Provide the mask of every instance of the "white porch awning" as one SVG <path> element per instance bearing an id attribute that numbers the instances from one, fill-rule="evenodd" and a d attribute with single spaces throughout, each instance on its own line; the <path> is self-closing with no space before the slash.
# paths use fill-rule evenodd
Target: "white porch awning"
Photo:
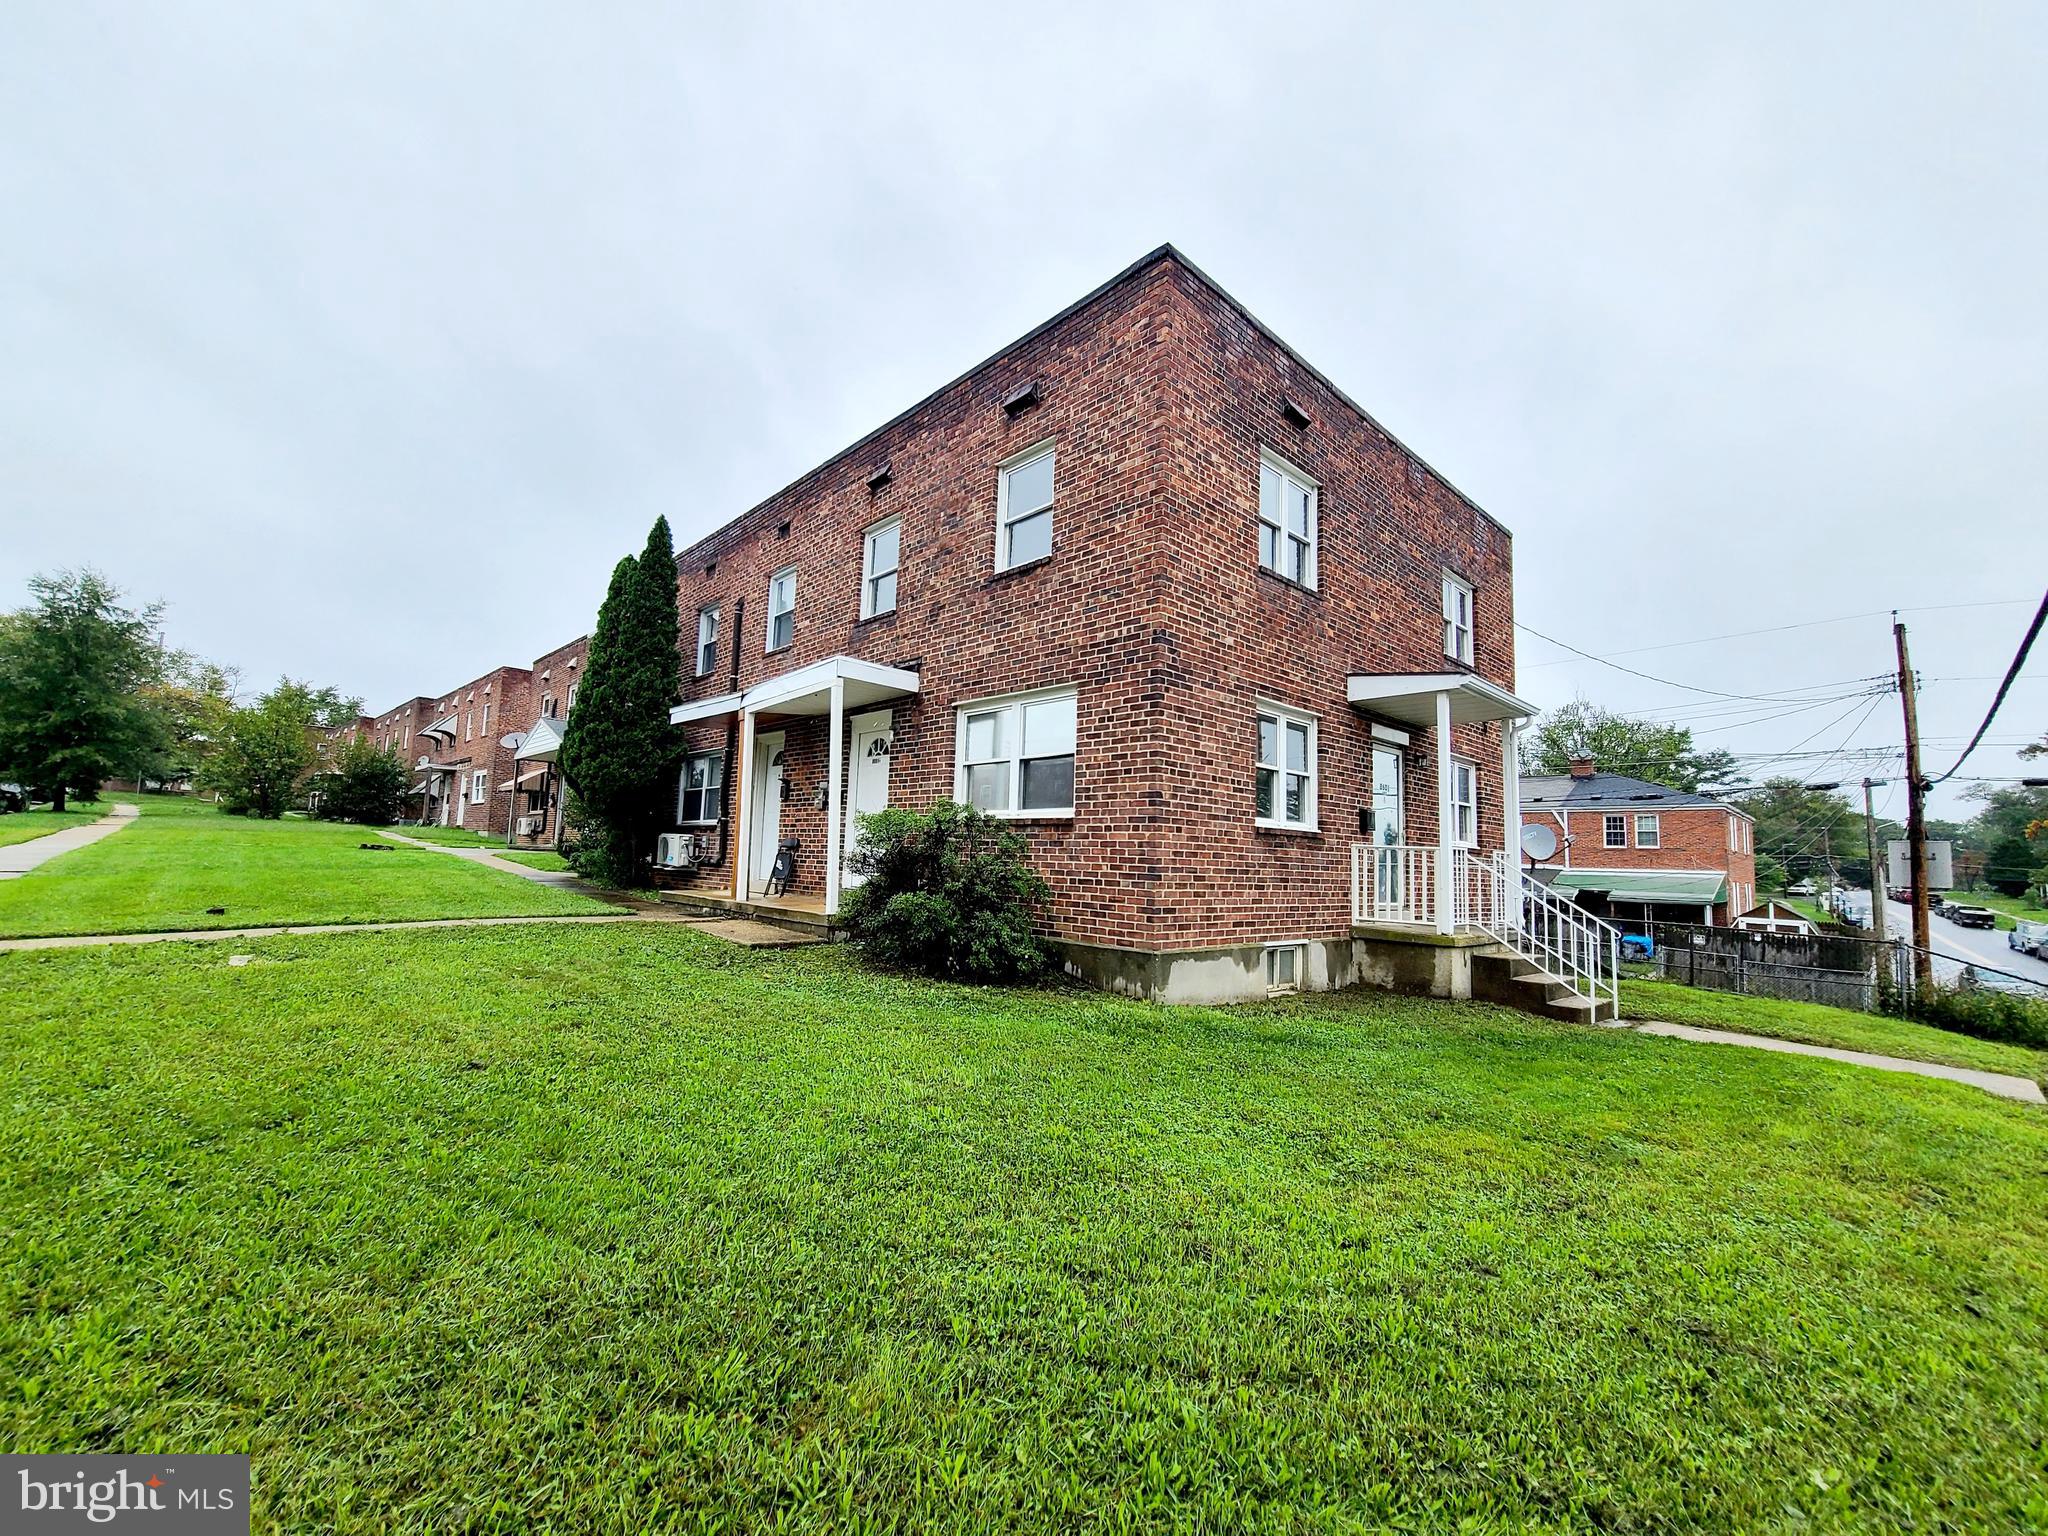
<path id="1" fill-rule="evenodd" d="M 526 732 L 514 755 L 515 762 L 530 761 L 549 763 L 556 761 L 564 738 L 563 722 L 555 717 L 544 715 L 539 717 L 531 728 Z"/>
<path id="2" fill-rule="evenodd" d="M 452 741 L 456 734 L 458 719 L 456 715 L 450 714 L 420 729 L 417 734 L 430 737 L 437 735 L 445 736 Z"/>
<path id="3" fill-rule="evenodd" d="M 841 684 L 844 707 L 860 708 L 920 692 L 919 674 L 842 654 L 768 679 L 740 693 L 729 693 L 677 706 L 669 712 L 672 725 L 699 722 L 737 713 L 771 713 L 793 716 L 828 714 L 834 682 Z"/>
<path id="4" fill-rule="evenodd" d="M 1452 723 L 1463 724 L 1532 718 L 1539 708 L 1478 676 L 1464 673 L 1441 674 L 1390 674 L 1350 675 L 1347 684 L 1347 700 L 1355 709 L 1418 727 L 1435 726 L 1438 694 L 1449 694 Z"/>
<path id="5" fill-rule="evenodd" d="M 507 792 L 536 779 L 544 777 L 548 771 L 547 767 L 543 766 L 518 775 L 515 779 L 502 782 L 498 785 L 498 792 Z"/>

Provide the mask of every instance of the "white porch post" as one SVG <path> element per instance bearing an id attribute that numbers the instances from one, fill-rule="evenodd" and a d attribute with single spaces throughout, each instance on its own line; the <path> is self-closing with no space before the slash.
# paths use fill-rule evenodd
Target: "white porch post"
<path id="1" fill-rule="evenodd" d="M 829 688 L 829 701 L 826 860 L 825 883 L 825 913 L 829 917 L 838 911 L 842 883 L 844 712 L 845 700 L 843 679 L 835 675 Z"/>
<path id="2" fill-rule="evenodd" d="M 1435 695 L 1438 818 L 1439 829 L 1435 886 L 1435 932 L 1449 935 L 1455 928 L 1456 905 L 1453 869 L 1454 821 L 1455 817 L 1451 738 L 1451 698 L 1448 691 L 1438 691 Z"/>
<path id="3" fill-rule="evenodd" d="M 748 815 L 753 792 L 752 771 L 754 752 L 755 717 L 752 711 L 742 709 L 740 716 L 738 763 L 731 766 L 736 775 L 733 821 L 729 831 L 735 851 L 735 878 L 734 899 L 744 901 L 748 895 L 750 838 Z"/>
<path id="4" fill-rule="evenodd" d="M 1513 877 L 1521 869 L 1522 857 L 1520 841 L 1521 823 L 1518 740 L 1522 721 L 1509 719 L 1503 722 L 1502 738 L 1503 776 L 1502 799 L 1503 841 L 1509 873 L 1498 919 L 1512 928 L 1519 926 L 1521 902 L 1518 895 L 1519 881 Z"/>

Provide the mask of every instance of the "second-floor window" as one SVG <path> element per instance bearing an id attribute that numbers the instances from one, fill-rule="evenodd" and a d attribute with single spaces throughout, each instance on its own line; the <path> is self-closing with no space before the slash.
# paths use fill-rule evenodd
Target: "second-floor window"
<path id="1" fill-rule="evenodd" d="M 1471 585 L 1458 577 L 1445 572 L 1442 585 L 1443 635 L 1444 654 L 1449 658 L 1467 665 L 1474 663 L 1473 592 Z"/>
<path id="2" fill-rule="evenodd" d="M 491 706 L 487 703 L 481 708 L 481 730 L 483 735 L 488 737 L 490 729 Z"/>
<path id="3" fill-rule="evenodd" d="M 1049 442 L 1032 449 L 1003 466 L 999 474 L 996 550 L 995 569 L 1010 569 L 1049 556 L 1052 549 L 1055 454 Z"/>
<path id="4" fill-rule="evenodd" d="M 860 615 L 864 620 L 896 609 L 901 540 L 901 518 L 891 518 L 868 530 L 863 540 L 863 568 Z"/>
<path id="5" fill-rule="evenodd" d="M 778 572 L 770 579 L 767 605 L 766 650 L 772 652 L 788 646 L 793 642 L 794 612 L 796 597 L 796 569 L 791 567 Z"/>
<path id="6" fill-rule="evenodd" d="M 1313 588 L 1317 582 L 1316 560 L 1317 486 L 1306 475 L 1271 453 L 1263 453 L 1260 465 L 1260 565 L 1300 585 Z"/>
<path id="7" fill-rule="evenodd" d="M 1603 846 L 1609 848 L 1624 848 L 1628 845 L 1626 817 L 1621 815 L 1608 815 L 1603 818 Z"/>
<path id="8" fill-rule="evenodd" d="M 565 708 L 572 711 L 575 703 L 579 684 L 572 683 L 567 691 Z"/>
<path id="9" fill-rule="evenodd" d="M 719 620 L 719 609 L 715 606 L 700 609 L 697 631 L 695 675 L 699 677 L 709 676 L 715 669 L 717 658 L 717 639 Z"/>
<path id="10" fill-rule="evenodd" d="M 1643 849 L 1656 849 L 1660 847 L 1660 822 L 1657 814 L 1640 814 L 1635 817 L 1635 838 L 1637 847 Z"/>

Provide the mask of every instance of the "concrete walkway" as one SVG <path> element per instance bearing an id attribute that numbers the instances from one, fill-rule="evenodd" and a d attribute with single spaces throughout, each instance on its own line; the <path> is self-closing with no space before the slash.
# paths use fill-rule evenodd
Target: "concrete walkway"
<path id="1" fill-rule="evenodd" d="M 1966 1084 L 2015 1101 L 2036 1104 L 2048 1103 L 2040 1084 L 2031 1078 L 1919 1061 L 1845 1049 L 1812 1045 L 1762 1036 L 1654 1021 L 1622 1021 L 1617 1027 L 1658 1036 L 1820 1058 L 1889 1071 L 1932 1077 Z"/>
<path id="2" fill-rule="evenodd" d="M 121 830 L 139 816 L 138 807 L 128 804 L 117 804 L 109 815 L 89 825 L 56 831 L 28 841 L 0 848 L 0 879 L 13 879 L 60 855 L 88 845 Z"/>
<path id="3" fill-rule="evenodd" d="M 607 913 L 407 920 L 362 923 L 229 928 L 119 934 L 49 936 L 0 940 L 0 953 L 6 952 L 163 942 L 320 935 L 429 929 L 562 924 L 599 924 L 680 920 L 680 914 L 658 910 L 632 910 Z"/>
<path id="4" fill-rule="evenodd" d="M 384 829 L 373 834 L 375 839 L 398 842 L 413 847 L 450 855 L 540 884 L 576 889 L 602 899 L 608 899 L 609 895 L 587 885 L 569 872 L 542 870 L 501 857 L 495 849 L 487 847 L 448 845 L 411 837 L 391 829 Z"/>

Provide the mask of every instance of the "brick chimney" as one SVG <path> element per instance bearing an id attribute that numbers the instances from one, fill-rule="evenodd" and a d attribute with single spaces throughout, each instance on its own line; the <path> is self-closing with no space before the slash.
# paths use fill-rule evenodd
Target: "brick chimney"
<path id="1" fill-rule="evenodd" d="M 1589 779 L 1595 775 L 1596 769 L 1595 759 L 1590 756 L 1577 756 L 1568 761 L 1570 776 L 1575 779 Z"/>

